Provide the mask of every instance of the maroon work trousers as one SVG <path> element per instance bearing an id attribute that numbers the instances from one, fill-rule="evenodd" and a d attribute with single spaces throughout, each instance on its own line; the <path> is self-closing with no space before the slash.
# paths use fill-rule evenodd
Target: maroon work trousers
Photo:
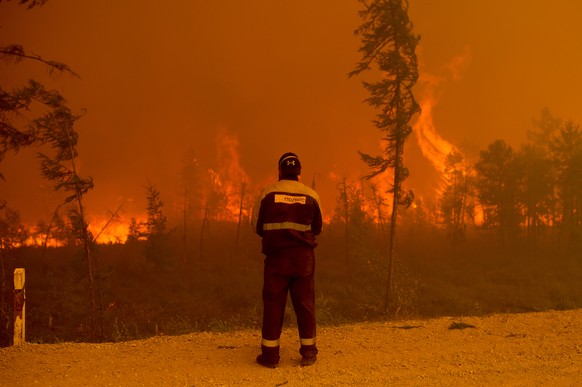
<path id="1" fill-rule="evenodd" d="M 263 302 L 263 314 L 262 337 L 267 340 L 279 340 L 284 320 L 284 315 L 288 293 L 291 299 L 297 320 L 300 339 L 311 339 L 316 337 L 314 278 L 315 260 L 313 249 L 300 248 L 300 249 L 287 250 L 267 256 L 265 260 L 264 273 L 264 281 L 262 294 Z"/>

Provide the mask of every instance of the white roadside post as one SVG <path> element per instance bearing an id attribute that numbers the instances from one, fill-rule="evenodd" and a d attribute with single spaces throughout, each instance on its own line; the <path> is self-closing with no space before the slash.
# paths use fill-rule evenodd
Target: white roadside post
<path id="1" fill-rule="evenodd" d="M 13 346 L 22 345 L 25 341 L 25 268 L 16 268 L 14 272 L 14 329 Z"/>

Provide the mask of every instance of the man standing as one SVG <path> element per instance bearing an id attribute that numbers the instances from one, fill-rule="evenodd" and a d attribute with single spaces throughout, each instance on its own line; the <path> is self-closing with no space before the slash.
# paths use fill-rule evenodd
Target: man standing
<path id="1" fill-rule="evenodd" d="M 315 362 L 318 351 L 316 347 L 316 332 L 314 278 L 315 262 L 314 249 L 317 245 L 316 236 L 322 231 L 322 217 L 319 196 L 315 191 L 298 181 L 301 173 L 301 164 L 297 155 L 293 153 L 285 153 L 279 160 L 278 166 L 279 180 L 265 189 L 253 214 L 253 224 L 258 235 L 262 237 L 262 251 L 265 256 L 264 266 L 262 339 L 261 346 L 262 352 L 256 359 L 259 364 L 274 369 L 279 363 L 280 338 L 287 298 L 289 292 L 297 320 L 301 346 L 299 351 L 302 357 L 301 365 L 306 366 L 311 365 Z"/>

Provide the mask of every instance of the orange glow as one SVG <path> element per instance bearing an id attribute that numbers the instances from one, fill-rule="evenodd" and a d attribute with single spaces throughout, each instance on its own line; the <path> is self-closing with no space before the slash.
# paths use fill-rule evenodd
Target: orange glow
<path id="1" fill-rule="evenodd" d="M 129 234 L 129 230 L 132 218 L 124 216 L 116 216 L 113 220 L 108 217 L 92 217 L 89 226 L 89 230 L 95 239 L 96 243 L 104 244 L 117 243 L 125 243 Z M 138 224 L 146 222 L 146 218 L 145 214 L 138 217 L 134 217 Z"/>
<path id="2" fill-rule="evenodd" d="M 343 177 L 336 172 L 331 172 L 327 175 L 331 181 L 335 182 L 337 202 L 335 212 L 341 214 L 342 218 L 345 218 L 345 203 L 342 203 L 340 199 L 345 184 L 347 193 L 351 206 L 359 203 L 360 210 L 374 223 L 387 222 L 388 212 L 392 202 L 392 194 L 388 193 L 390 186 L 390 180 L 387 174 L 380 175 L 368 180 L 364 178 Z M 324 213 L 324 223 L 329 224 L 334 216 L 334 211 L 329 211 Z M 383 219 L 379 219 L 378 207 L 380 203 L 380 209 Z M 375 185 L 375 190 L 371 187 Z M 352 207 L 350 211 L 355 210 Z"/>
<path id="3" fill-rule="evenodd" d="M 24 244 L 27 246 L 45 246 L 45 242 L 47 247 L 58 247 L 63 245 L 63 243 L 57 241 L 53 238 L 50 238 L 46 239 L 43 237 L 37 237 L 29 236 L 26 240 Z M 17 245 L 12 247 L 21 247 Z"/>
<path id="4" fill-rule="evenodd" d="M 359 79 L 346 76 L 360 57 L 360 39 L 351 32 L 361 24 L 359 2 L 269 2 L 267 7 L 232 1 L 227 8 L 216 2 L 177 1 L 171 7 L 162 2 L 50 2 L 31 11 L 14 1 L 1 3 L 0 24 L 6 44 L 22 44 L 28 52 L 69 65 L 80 77 L 49 77 L 45 67 L 35 61 L 3 62 L 0 80 L 4 90 L 22 87 L 28 79 L 37 79 L 48 88 L 61 91 L 75 114 L 81 115 L 74 128 L 79 132 L 78 162 L 84 177 L 93 177 L 95 185 L 85 203 L 90 218 L 104 213 L 121 200 L 136 200 L 124 210 L 140 217 L 145 211 L 143 187 L 146 178 L 154 182 L 165 200 L 170 226 L 180 224 L 182 196 L 177 194 L 181 156 L 188 147 L 195 151 L 205 181 L 200 193 L 201 206 L 209 189 L 208 167 L 216 174 L 212 183 L 227 200 L 221 217 L 238 222 L 241 188 L 253 196 L 261 183 L 274 176 L 273 161 L 289 149 L 301 155 L 307 183 L 316 172 L 323 178 L 316 183 L 326 216 L 335 208 L 337 180 L 326 178 L 332 169 L 357 181 L 364 167 L 356 152 L 374 153 L 380 134 L 371 123 L 376 111 L 363 101 L 368 96 Z M 582 2 L 490 2 L 483 0 L 467 2 L 411 2 L 409 13 L 415 32 L 422 37 L 417 48 L 421 78 L 414 91 L 423 111 L 413 128 L 420 148 L 406 154 L 411 179 L 406 184 L 418 197 L 435 198 L 435 175 L 443 173 L 444 158 L 459 138 L 475 149 L 483 148 L 491 141 L 501 137 L 513 146 L 525 140 L 530 120 L 545 105 L 559 116 L 582 122 L 578 87 L 582 73 L 572 53 L 580 33 L 576 18 L 582 8 Z M 9 154 L 2 162 L 1 199 L 20 212 L 23 223 L 33 224 L 62 202 L 62 195 L 38 173 L 37 148 Z M 569 28 L 539 28 L 557 22 Z M 104 240 L 117 240 L 123 229 L 118 230 Z M 388 185 L 391 179 L 388 174 L 378 181 Z M 369 201 L 370 190 L 365 181 L 364 195 Z M 519 104 L 510 90 L 518 90 Z M 425 169 L 427 158 L 434 167 Z"/>
<path id="5" fill-rule="evenodd" d="M 237 136 L 228 133 L 224 130 L 218 130 L 216 140 L 218 170 L 208 169 L 211 179 L 212 189 L 225 196 L 226 202 L 226 210 L 223 216 L 225 221 L 238 221 L 241 210 L 241 195 L 244 199 L 243 184 L 244 190 L 248 192 L 248 187 L 250 179 L 240 164 L 239 143 Z M 243 202 L 242 216 L 248 215 L 248 208 L 243 208 L 249 204 Z"/>
<path id="6" fill-rule="evenodd" d="M 480 226 L 482 226 L 484 222 L 484 217 L 483 208 L 480 206 L 475 206 L 474 211 L 474 219 L 475 225 Z"/>
<path id="7" fill-rule="evenodd" d="M 429 160 L 440 176 L 440 186 L 443 184 L 446 157 L 453 151 L 459 151 L 456 147 L 441 136 L 437 131 L 433 116 L 433 109 L 438 103 L 436 92 L 439 87 L 443 87 L 444 78 L 438 77 L 424 71 L 419 83 L 423 88 L 424 95 L 419 100 L 419 104 L 421 108 L 421 114 L 414 125 L 413 130 L 416 136 L 418 143 L 423 155 Z M 446 66 L 449 74 L 448 78 L 457 82 L 461 80 L 463 72 L 471 60 L 471 53 L 469 47 L 465 45 L 464 52 L 452 58 Z"/>
<path id="8" fill-rule="evenodd" d="M 369 181 L 369 185 L 367 189 L 368 194 L 367 195 L 370 201 L 370 209 L 368 212 L 375 222 L 379 222 L 378 215 L 378 202 L 381 201 L 383 205 L 382 209 L 384 217 L 383 222 L 387 222 L 387 218 L 389 214 L 388 210 L 391 208 L 393 200 L 393 195 L 389 192 L 392 187 L 392 173 L 388 171 L 388 174 L 375 177 Z M 376 198 L 373 197 L 374 194 L 371 185 L 375 185 L 375 192 Z"/>
<path id="9" fill-rule="evenodd" d="M 56 239 L 51 235 L 47 238 L 45 234 L 35 234 L 36 227 L 28 225 L 23 225 L 28 231 L 28 237 L 24 243 L 25 246 L 34 246 L 59 247 L 65 245 L 65 243 Z M 18 245 L 13 247 L 19 247 Z"/>
<path id="10" fill-rule="evenodd" d="M 414 132 L 423 155 L 429 160 L 437 171 L 441 174 L 441 178 L 444 177 L 445 165 L 446 156 L 452 151 L 457 149 L 453 145 L 441 137 L 437 132 L 433 121 L 432 110 L 437 101 L 433 97 L 429 96 L 420 102 L 422 112 L 414 126 Z"/>
<path id="11" fill-rule="evenodd" d="M 96 243 L 103 244 L 125 243 L 129 234 L 129 230 L 132 218 L 116 216 L 113 220 L 108 217 L 96 217 L 92 216 L 88 228 Z M 27 226 L 30 235 L 24 243 L 28 246 L 37 246 L 58 247 L 63 246 L 66 242 L 58 240 L 51 234 L 47 240 L 46 235 L 34 235 L 35 226 Z M 138 224 L 146 221 L 145 215 L 141 215 L 135 219 Z"/>

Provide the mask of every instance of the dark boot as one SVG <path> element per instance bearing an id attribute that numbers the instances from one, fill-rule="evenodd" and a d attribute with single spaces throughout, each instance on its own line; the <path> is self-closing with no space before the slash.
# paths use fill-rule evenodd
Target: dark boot
<path id="1" fill-rule="evenodd" d="M 269 347 L 261 346 L 262 354 L 258 355 L 256 359 L 257 363 L 263 366 L 270 368 L 276 368 L 278 364 L 280 359 L 279 352 L 279 347 Z"/>
<path id="2" fill-rule="evenodd" d="M 302 357 L 301 364 L 303 366 L 309 366 L 315 363 L 317 359 L 317 355 L 318 351 L 316 347 L 316 345 L 302 345 L 299 351 Z"/>

